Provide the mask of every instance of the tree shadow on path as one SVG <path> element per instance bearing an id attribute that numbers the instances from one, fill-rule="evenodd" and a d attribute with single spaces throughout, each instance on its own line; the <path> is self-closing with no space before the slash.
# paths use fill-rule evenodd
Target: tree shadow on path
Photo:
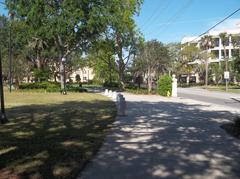
<path id="1" fill-rule="evenodd" d="M 114 124 L 112 133 L 109 135 L 105 144 L 100 150 L 99 154 L 87 168 L 87 169 L 80 178 L 102 178 L 107 179 L 114 178 L 172 178 L 240 178 L 240 141 L 228 135 L 225 131 L 220 128 L 220 125 L 233 118 L 235 114 L 227 111 L 211 111 L 208 105 L 192 105 L 175 102 L 164 101 L 160 102 L 134 101 L 127 102 L 128 109 L 127 116 L 119 118 Z"/>

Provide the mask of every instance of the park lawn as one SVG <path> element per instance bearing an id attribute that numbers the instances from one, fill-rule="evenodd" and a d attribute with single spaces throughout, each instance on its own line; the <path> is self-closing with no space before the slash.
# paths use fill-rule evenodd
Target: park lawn
<path id="1" fill-rule="evenodd" d="M 0 124 L 0 179 L 11 178 L 76 178 L 85 165 L 93 156 L 98 150 L 102 144 L 106 134 L 115 117 L 116 113 L 115 104 L 111 101 L 101 95 L 88 93 L 70 93 L 67 95 L 63 95 L 56 93 L 38 93 L 14 92 L 10 94 L 7 91 L 5 94 L 7 115 L 9 122 L 3 125 Z"/>
<path id="2" fill-rule="evenodd" d="M 225 92 L 236 93 L 240 93 L 240 86 L 229 86 L 227 91 L 225 91 L 225 86 L 208 86 L 207 89 L 211 91 L 218 91 Z"/>

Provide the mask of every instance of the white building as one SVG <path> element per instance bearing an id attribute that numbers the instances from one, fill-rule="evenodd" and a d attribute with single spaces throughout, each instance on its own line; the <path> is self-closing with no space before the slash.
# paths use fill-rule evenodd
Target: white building
<path id="1" fill-rule="evenodd" d="M 83 67 L 85 68 L 80 68 L 72 73 L 70 76 L 70 77 L 73 82 L 77 82 L 77 78 L 80 78 L 80 81 L 83 82 L 88 82 L 89 80 L 93 80 L 94 76 L 94 74 L 93 69 L 88 67 Z"/>
<path id="2" fill-rule="evenodd" d="M 214 58 L 210 58 L 209 61 L 209 63 L 215 62 L 219 62 L 225 60 L 223 59 L 224 55 L 224 49 L 221 40 L 222 39 L 218 36 L 222 33 L 227 33 L 229 39 L 228 40 L 226 48 L 226 53 L 227 57 L 231 60 L 234 48 L 235 48 L 232 43 L 232 36 L 240 36 L 240 27 L 238 27 L 234 29 L 213 30 L 209 31 L 209 32 L 201 37 L 191 36 L 182 38 L 181 44 L 196 44 L 198 48 L 199 46 L 200 48 L 200 39 L 204 36 L 208 35 L 212 37 L 214 42 L 213 47 L 214 48 L 210 48 L 208 52 L 214 54 Z M 195 60 L 195 61 L 190 64 L 203 63 L 199 60 Z"/>

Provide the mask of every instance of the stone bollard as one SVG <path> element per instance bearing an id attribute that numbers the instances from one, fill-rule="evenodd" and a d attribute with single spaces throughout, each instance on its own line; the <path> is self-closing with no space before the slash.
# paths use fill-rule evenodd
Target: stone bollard
<path id="1" fill-rule="evenodd" d="M 112 94 L 112 98 L 115 102 L 117 99 L 117 92 L 115 90 Z"/>
<path id="2" fill-rule="evenodd" d="M 126 103 L 125 99 L 122 94 L 118 94 L 117 97 L 117 102 L 118 116 L 125 116 L 126 114 L 125 113 L 126 107 Z"/>
<path id="3" fill-rule="evenodd" d="M 172 77 L 172 97 L 177 97 L 177 81 L 175 73 Z"/>
<path id="4" fill-rule="evenodd" d="M 108 89 L 105 89 L 104 95 L 107 96 L 108 96 Z"/>
<path id="5" fill-rule="evenodd" d="M 109 90 L 108 93 L 108 97 L 112 97 L 112 90 Z"/>

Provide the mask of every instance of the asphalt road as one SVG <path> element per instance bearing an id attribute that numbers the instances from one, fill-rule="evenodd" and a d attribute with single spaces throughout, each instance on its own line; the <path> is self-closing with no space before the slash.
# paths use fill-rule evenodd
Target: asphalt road
<path id="1" fill-rule="evenodd" d="M 218 105 L 225 106 L 233 108 L 238 109 L 240 110 L 240 94 L 230 93 L 220 92 L 216 92 L 198 88 L 194 87 L 195 88 L 178 88 L 178 96 L 182 98 L 195 100 L 209 103 Z"/>

